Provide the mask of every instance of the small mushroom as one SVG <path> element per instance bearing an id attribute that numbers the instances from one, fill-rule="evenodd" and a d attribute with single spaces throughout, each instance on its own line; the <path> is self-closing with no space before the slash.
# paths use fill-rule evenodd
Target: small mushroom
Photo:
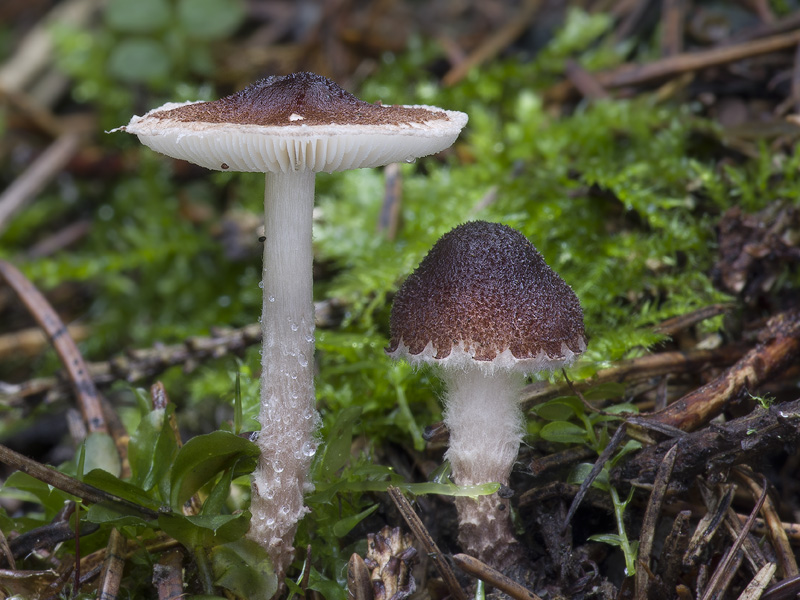
<path id="1" fill-rule="evenodd" d="M 258 441 L 262 455 L 253 479 L 251 511 L 253 515 L 249 535 L 267 548 L 281 579 L 293 557 L 293 540 L 297 522 L 308 510 L 303 503 L 307 472 L 317 444 L 315 434 L 319 418 L 316 412 L 314 386 L 314 321 L 312 289 L 312 214 L 316 173 L 386 165 L 439 152 L 452 144 L 467 121 L 466 114 L 427 106 L 397 106 L 375 105 L 359 100 L 328 79 L 308 72 L 279 77 L 268 77 L 232 95 L 213 102 L 168 103 L 132 120 L 119 130 L 137 135 L 142 143 L 159 152 L 215 170 L 262 172 L 266 174 L 262 329 L 263 337 L 260 421 L 262 428 Z"/>
<path id="2" fill-rule="evenodd" d="M 445 458 L 450 461 L 454 481 L 461 486 L 493 482 L 507 485 L 524 431 L 524 418 L 517 400 L 526 374 L 569 366 L 586 348 L 582 309 L 574 292 L 546 263 L 534 246 L 521 233 L 505 225 L 478 221 L 462 224 L 443 236 L 397 291 L 391 313 L 391 341 L 386 353 L 393 358 L 402 358 L 414 365 L 437 364 L 447 387 L 444 397 L 444 420 L 451 434 Z M 457 498 L 456 503 L 459 519 L 459 542 L 468 553 L 497 568 L 519 564 L 522 554 L 512 529 L 508 500 L 495 494 L 477 499 Z"/>

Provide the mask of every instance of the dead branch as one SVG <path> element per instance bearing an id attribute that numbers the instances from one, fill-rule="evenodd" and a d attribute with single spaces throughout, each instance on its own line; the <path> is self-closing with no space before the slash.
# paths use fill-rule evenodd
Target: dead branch
<path id="1" fill-rule="evenodd" d="M 646 417 L 646 419 L 686 431 L 691 431 L 706 423 L 722 411 L 726 403 L 745 390 L 753 390 L 774 374 L 778 373 L 791 363 L 800 351 L 800 313 L 795 309 L 774 316 L 770 319 L 761 336 L 762 341 L 722 375 L 670 405 L 665 409 Z"/>
<path id="2" fill-rule="evenodd" d="M 670 440 L 643 449 L 615 470 L 613 474 L 614 481 L 636 481 L 640 483 L 651 483 L 667 452 L 673 445 L 677 446 L 675 464 L 672 476 L 672 483 L 683 487 L 700 474 L 719 480 L 719 473 L 727 471 L 731 466 L 739 464 L 757 464 L 776 452 L 784 450 L 787 445 L 800 443 L 800 400 L 775 405 L 769 409 L 758 407 L 750 414 L 722 425 L 715 425 L 685 436 L 676 441 Z"/>
<path id="3" fill-rule="evenodd" d="M 89 432 L 108 432 L 97 389 L 88 373 L 87 366 L 74 341 L 58 315 L 40 291 L 15 267 L 7 261 L 0 260 L 0 274 L 13 289 L 48 336 L 66 369 Z"/>

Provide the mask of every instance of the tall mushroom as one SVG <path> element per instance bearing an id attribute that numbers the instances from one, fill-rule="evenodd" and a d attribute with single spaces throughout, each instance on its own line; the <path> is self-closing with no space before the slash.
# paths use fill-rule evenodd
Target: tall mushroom
<path id="1" fill-rule="evenodd" d="M 312 288 L 312 219 L 315 173 L 386 165 L 439 152 L 452 144 L 467 121 L 466 114 L 427 106 L 387 106 L 361 101 L 328 79 L 308 72 L 266 78 L 232 95 L 213 102 L 168 103 L 118 129 L 138 136 L 141 142 L 159 152 L 212 169 L 266 173 L 262 332 L 263 338 L 260 421 L 262 428 L 258 441 L 262 456 L 253 478 L 251 511 L 253 515 L 249 535 L 267 548 L 279 576 L 284 574 L 293 557 L 293 540 L 298 520 L 308 511 L 303 502 L 308 468 L 317 446 L 315 433 L 318 422 L 314 391 L 314 322 Z"/>
<path id="2" fill-rule="evenodd" d="M 391 341 L 386 354 L 415 364 L 437 364 L 445 381 L 444 420 L 450 431 L 449 447 L 444 457 L 450 461 L 455 482 L 460 485 L 496 482 L 507 485 L 524 431 L 524 419 L 518 404 L 518 394 L 526 374 L 570 365 L 586 348 L 582 309 L 572 289 L 547 265 L 539 252 L 521 233 L 505 225 L 478 221 L 462 224 L 443 236 L 397 291 L 391 313 Z M 467 498 L 456 499 L 459 522 L 459 542 L 467 552 L 498 568 L 517 564 L 522 554 L 513 532 L 507 500 L 495 494 L 474 500 Z"/>

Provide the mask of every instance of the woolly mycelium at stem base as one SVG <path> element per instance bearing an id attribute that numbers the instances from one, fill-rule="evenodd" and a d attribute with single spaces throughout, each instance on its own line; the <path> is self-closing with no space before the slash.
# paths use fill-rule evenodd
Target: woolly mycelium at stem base
<path id="1" fill-rule="evenodd" d="M 450 463 L 455 484 L 464 486 L 495 482 L 507 486 L 524 432 L 524 419 L 517 400 L 523 381 L 519 374 L 504 370 L 488 372 L 478 366 L 453 372 L 449 370 L 443 371 L 446 390 L 443 396 L 444 411 L 443 417 L 450 433 L 448 448 L 445 457 Z M 511 565 L 522 554 L 511 523 L 509 500 L 494 493 L 476 498 L 456 497 L 459 527 L 459 542 L 467 553 L 491 564 Z M 488 398 L 492 401 L 491 420 L 486 415 Z"/>
<path id="2" fill-rule="evenodd" d="M 504 225 L 479 221 L 463 224 L 443 236 L 398 290 L 391 313 L 391 343 L 386 353 L 395 358 L 403 358 L 412 364 L 437 364 L 447 387 L 444 396 L 444 421 L 451 434 L 445 458 L 451 463 L 454 481 L 460 486 L 496 482 L 507 485 L 524 431 L 524 420 L 517 401 L 524 375 L 569 365 L 586 349 L 582 311 L 575 293 L 545 262 L 533 245 L 520 233 Z M 476 499 L 458 498 L 459 541 L 466 552 L 499 569 L 513 567 L 524 558 L 513 532 L 508 500 L 494 494 Z"/>
<path id="3" fill-rule="evenodd" d="M 212 102 L 168 103 L 118 129 L 137 135 L 142 143 L 164 154 L 216 170 L 266 173 L 262 331 L 263 335 L 259 448 L 262 456 L 253 477 L 251 510 L 253 515 L 249 536 L 266 548 L 272 558 L 280 583 L 293 557 L 293 540 L 298 520 L 308 511 L 303 504 L 303 493 L 309 489 L 308 468 L 317 444 L 315 432 L 319 420 L 315 407 L 314 380 L 314 324 L 312 286 L 312 216 L 315 173 L 381 166 L 433 154 L 451 146 L 467 121 L 467 114 L 426 106 L 374 105 L 360 100 L 326 78 L 309 73 L 297 73 L 282 77 L 268 77 L 228 97 Z"/>

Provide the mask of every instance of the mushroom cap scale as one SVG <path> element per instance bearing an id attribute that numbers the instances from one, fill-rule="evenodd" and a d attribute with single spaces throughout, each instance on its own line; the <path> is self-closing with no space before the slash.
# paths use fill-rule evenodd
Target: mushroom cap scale
<path id="1" fill-rule="evenodd" d="M 501 224 L 477 221 L 461 225 L 443 236 L 399 289 L 393 303 L 391 319 L 391 341 L 386 353 L 394 358 L 401 357 L 414 364 L 425 362 L 456 368 L 480 367 L 485 370 L 504 369 L 525 372 L 559 368 L 571 364 L 586 348 L 582 309 L 575 293 L 545 262 L 540 253 L 520 232 Z"/>
<path id="2" fill-rule="evenodd" d="M 142 143 L 161 153 L 215 170 L 288 173 L 298 171 L 329 172 L 365 167 L 381 166 L 393 162 L 408 161 L 440 151 L 452 144 L 467 121 L 467 114 L 426 106 L 393 106 L 375 105 L 359 100 L 328 79 L 308 73 L 300 73 L 284 77 L 273 77 L 262 80 L 237 93 L 213 102 L 168 103 L 141 116 L 134 116 L 129 124 L 118 129 L 137 135 Z"/>

